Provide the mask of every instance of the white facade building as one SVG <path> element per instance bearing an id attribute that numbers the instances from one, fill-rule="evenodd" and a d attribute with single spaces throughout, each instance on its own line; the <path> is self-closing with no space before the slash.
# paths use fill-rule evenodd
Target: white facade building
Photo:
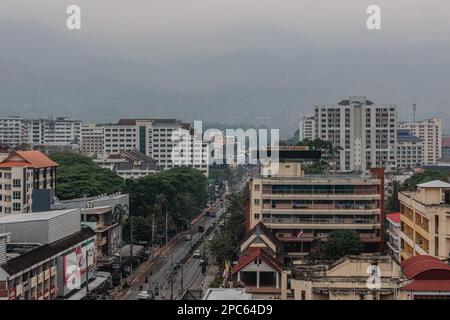
<path id="1" fill-rule="evenodd" d="M 334 105 L 317 105 L 315 108 L 315 136 L 320 139 L 330 141 L 336 146 L 340 148 L 339 156 L 336 162 L 336 171 L 346 172 L 357 171 L 365 171 L 370 168 L 379 167 L 383 167 L 388 171 L 396 171 L 396 153 L 397 105 L 387 105 L 375 104 L 363 96 L 353 96 Z"/>
<path id="2" fill-rule="evenodd" d="M 308 116 L 304 116 L 300 118 L 299 123 L 299 141 L 302 141 L 307 139 L 310 140 L 314 140 L 315 138 L 315 117 L 314 115 L 310 115 Z"/>
<path id="3" fill-rule="evenodd" d="M 423 164 L 423 154 L 424 144 L 423 140 L 411 134 L 408 129 L 398 129 L 397 134 L 397 164 L 399 169 L 409 169 L 419 167 Z"/>
<path id="4" fill-rule="evenodd" d="M 55 119 L 46 119 L 28 120 L 29 126 L 30 141 L 33 146 L 58 146 L 79 145 L 81 137 L 81 121 L 77 120 L 71 120 L 66 117 L 58 117 Z"/>
<path id="5" fill-rule="evenodd" d="M 29 143 L 28 126 L 26 122 L 23 118 L 15 116 L 10 116 L 6 117 L 0 118 L 0 146 L 12 147 L 16 147 L 20 145 L 25 143 Z"/>
<path id="6" fill-rule="evenodd" d="M 200 139 L 193 139 L 194 135 L 191 124 L 184 123 L 175 119 L 121 119 L 117 124 L 104 125 L 104 152 L 106 155 L 119 153 L 122 150 L 131 150 L 136 149 L 142 153 L 156 160 L 159 166 L 163 169 L 168 169 L 180 166 L 186 166 L 195 168 L 208 175 L 207 144 Z M 192 158 L 181 164 L 174 162 L 172 158 L 172 152 L 179 142 L 172 140 L 172 134 L 179 130 L 184 130 L 190 134 L 191 142 L 181 143 L 186 148 L 191 150 Z M 186 144 L 189 143 L 189 149 Z"/>
<path id="7" fill-rule="evenodd" d="M 438 118 L 434 118 L 430 119 L 416 122 L 403 122 L 399 124 L 399 128 L 406 129 L 410 130 L 411 133 L 424 141 L 423 152 L 423 164 L 428 165 L 432 164 L 436 164 L 442 156 L 442 119 Z"/>

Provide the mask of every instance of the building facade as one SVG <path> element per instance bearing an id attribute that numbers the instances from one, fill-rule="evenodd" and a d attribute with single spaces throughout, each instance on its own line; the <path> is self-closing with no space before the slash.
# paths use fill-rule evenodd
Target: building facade
<path id="1" fill-rule="evenodd" d="M 442 140 L 442 154 L 441 161 L 444 162 L 450 162 L 450 137 L 444 137 Z"/>
<path id="2" fill-rule="evenodd" d="M 401 212 L 391 213 L 386 215 L 387 225 L 387 231 L 388 235 L 387 244 L 389 254 L 393 257 L 395 261 L 400 262 L 401 247 L 400 238 L 400 218 Z"/>
<path id="3" fill-rule="evenodd" d="M 442 119 L 438 118 L 434 118 L 430 119 L 416 122 L 403 122 L 399 123 L 399 128 L 403 129 L 407 129 L 414 135 L 424 141 L 423 152 L 423 164 L 429 165 L 437 163 L 442 156 Z"/>
<path id="4" fill-rule="evenodd" d="M 116 124 L 104 125 L 104 153 L 109 154 L 116 154 L 123 150 L 129 150 L 136 149 L 142 153 L 156 160 L 160 168 L 167 169 L 183 166 L 192 167 L 197 169 L 208 175 L 209 169 L 208 162 L 207 143 L 203 142 L 202 137 L 197 137 L 192 128 L 191 124 L 187 124 L 175 119 L 121 119 Z M 180 145 L 189 152 L 189 157 L 184 154 L 185 162 L 178 163 L 172 159 L 174 149 Z M 182 136 L 183 132 L 189 134 L 189 141 L 176 141 L 177 137 Z"/>
<path id="5" fill-rule="evenodd" d="M 311 116 L 304 116 L 300 118 L 299 123 L 299 141 L 302 141 L 307 139 L 310 140 L 314 140 L 315 138 L 315 119 L 314 115 L 309 115 Z"/>
<path id="6" fill-rule="evenodd" d="M 409 129 L 397 129 L 397 164 L 399 169 L 408 169 L 420 167 L 422 166 L 423 160 L 424 141 L 421 139 L 410 133 Z"/>
<path id="7" fill-rule="evenodd" d="M 28 120 L 30 139 L 31 146 L 48 146 L 59 147 L 75 145 L 79 146 L 81 138 L 81 121 L 77 120 L 71 120 L 66 117 L 58 117 L 55 119 L 46 119 Z"/>
<path id="8" fill-rule="evenodd" d="M 1 117 L 0 120 L 0 146 L 7 148 L 14 148 L 23 144 L 29 143 L 29 135 L 28 126 L 24 119 L 17 116 Z"/>
<path id="9" fill-rule="evenodd" d="M 81 128 L 80 149 L 81 153 L 91 156 L 94 155 L 102 154 L 104 150 L 104 127 L 100 125 L 94 124 L 84 124 Z"/>
<path id="10" fill-rule="evenodd" d="M 56 188 L 56 174 L 57 164 L 39 151 L 17 151 L 12 153 L 2 161 L 0 163 L 0 214 L 23 213 L 28 213 L 32 211 L 34 193 L 38 194 L 37 190 L 43 190 L 50 193 Z"/>
<path id="11" fill-rule="evenodd" d="M 368 255 L 361 255 L 359 256 L 347 256 L 330 265 L 298 266 L 283 272 L 283 283 L 281 299 L 300 300 L 394 300 L 399 298 L 399 293 L 401 273 L 400 266 L 390 256 Z M 371 283 L 371 276 L 375 281 L 372 287 Z"/>
<path id="12" fill-rule="evenodd" d="M 396 171 L 397 105 L 384 105 L 376 104 L 362 96 L 356 96 L 342 101 L 335 105 L 319 105 L 315 107 L 315 137 L 329 141 L 335 146 L 340 148 L 336 164 L 335 170 L 343 172 L 360 171 L 365 171 L 370 168 L 379 167 L 383 167 L 388 171 Z"/>
<path id="13" fill-rule="evenodd" d="M 428 255 L 436 257 L 440 259 L 448 259 L 450 255 L 450 184 L 437 180 L 426 183 L 418 184 L 416 192 L 409 192 L 405 191 L 399 192 L 399 196 L 401 216 L 401 261 L 417 255 Z"/>
<path id="14" fill-rule="evenodd" d="M 249 227 L 252 228 L 261 222 L 277 236 L 285 245 L 286 250 L 300 252 L 310 252 L 316 241 L 326 241 L 330 232 L 334 230 L 354 230 L 360 237 L 366 251 L 375 251 L 381 248 L 383 241 L 384 207 L 384 169 L 373 169 L 370 176 L 346 175 L 305 175 L 299 162 L 280 162 L 277 174 L 268 175 L 264 173 L 265 169 L 261 168 L 261 174 L 253 177 L 250 183 L 251 192 L 250 196 Z"/>

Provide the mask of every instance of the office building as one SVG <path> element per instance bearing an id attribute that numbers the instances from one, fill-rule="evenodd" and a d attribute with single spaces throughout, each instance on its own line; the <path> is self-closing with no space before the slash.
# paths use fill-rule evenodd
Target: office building
<path id="1" fill-rule="evenodd" d="M 44 154 L 39 151 L 15 151 L 0 162 L 0 214 L 23 213 L 28 213 L 33 211 L 33 202 L 36 198 L 37 203 L 41 197 L 50 198 L 56 186 L 56 169 L 58 165 Z"/>
<path id="2" fill-rule="evenodd" d="M 400 202 L 401 222 L 401 261 L 417 255 L 428 255 L 436 257 L 440 259 L 448 259 L 450 256 L 450 184 L 438 180 L 417 185 L 417 190 L 412 192 L 406 191 L 400 191 L 398 197 Z"/>
<path id="3" fill-rule="evenodd" d="M 343 172 L 360 171 L 365 171 L 371 168 L 382 167 L 389 171 L 396 171 L 396 151 L 397 109 L 397 105 L 388 105 L 376 104 L 363 96 L 356 96 L 339 102 L 334 105 L 319 105 L 315 107 L 315 137 L 329 141 L 335 146 L 340 148 L 336 161 L 334 170 Z"/>
<path id="4" fill-rule="evenodd" d="M 414 135 L 422 140 L 424 144 L 423 149 L 423 164 L 428 165 L 432 165 L 437 163 L 442 156 L 442 119 L 438 118 L 434 118 L 415 122 L 403 122 L 399 123 L 399 128 L 403 129 L 407 129 Z"/>

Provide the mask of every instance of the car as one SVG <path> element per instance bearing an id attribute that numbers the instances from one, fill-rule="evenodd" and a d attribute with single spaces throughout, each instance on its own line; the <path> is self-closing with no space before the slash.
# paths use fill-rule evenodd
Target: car
<path id="1" fill-rule="evenodd" d="M 187 234 L 186 236 L 185 234 L 185 241 L 191 241 L 192 239 L 192 238 L 191 234 Z"/>
<path id="2" fill-rule="evenodd" d="M 194 251 L 193 256 L 195 258 L 200 258 L 201 256 L 201 251 L 197 249 L 197 250 Z"/>
<path id="3" fill-rule="evenodd" d="M 205 229 L 203 226 L 199 226 L 198 228 L 198 232 L 201 233 L 202 233 L 206 230 Z"/>
<path id="4" fill-rule="evenodd" d="M 152 296 L 148 291 L 141 291 L 138 296 L 137 299 L 140 300 L 150 300 Z"/>
<path id="5" fill-rule="evenodd" d="M 212 241 L 214 238 L 214 236 L 210 236 L 208 239 L 208 241 Z"/>

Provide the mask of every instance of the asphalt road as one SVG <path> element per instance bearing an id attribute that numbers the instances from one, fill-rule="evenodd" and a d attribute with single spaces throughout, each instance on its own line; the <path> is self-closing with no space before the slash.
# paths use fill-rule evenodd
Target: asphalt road
<path id="1" fill-rule="evenodd" d="M 149 283 L 134 283 L 129 291 L 121 299 L 136 300 L 141 290 L 148 290 L 154 291 L 158 287 L 160 294 L 156 299 L 161 299 L 165 300 L 170 299 L 170 276 L 172 268 L 182 260 L 188 253 L 191 246 L 204 234 L 197 231 L 199 226 L 204 226 L 206 231 L 220 216 L 224 210 L 223 208 L 218 208 L 216 217 L 204 217 L 199 220 L 190 228 L 189 232 L 192 236 L 191 241 L 186 241 L 185 237 L 181 237 L 163 254 L 153 259 L 150 268 L 152 275 L 147 274 L 149 277 Z M 203 275 L 201 272 L 200 259 L 190 257 L 183 267 L 183 288 L 196 289 L 200 287 L 203 280 Z M 179 270 L 176 275 L 172 277 L 173 283 L 173 296 L 175 300 L 181 293 L 181 271 Z M 203 244 L 199 248 L 203 253 Z M 212 258 L 208 258 L 210 262 Z M 141 284 L 143 289 L 140 289 Z"/>

